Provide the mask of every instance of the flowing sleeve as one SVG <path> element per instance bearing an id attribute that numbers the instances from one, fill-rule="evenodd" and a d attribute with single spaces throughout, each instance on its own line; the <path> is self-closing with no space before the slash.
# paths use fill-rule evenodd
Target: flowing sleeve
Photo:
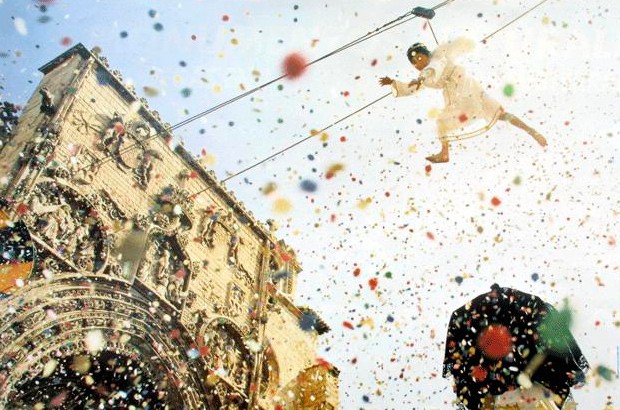
<path id="1" fill-rule="evenodd" d="M 416 92 L 418 87 L 417 84 L 412 84 L 409 82 L 403 82 L 396 80 L 394 80 L 391 85 L 392 90 L 392 94 L 396 97 L 400 97 L 412 95 Z"/>

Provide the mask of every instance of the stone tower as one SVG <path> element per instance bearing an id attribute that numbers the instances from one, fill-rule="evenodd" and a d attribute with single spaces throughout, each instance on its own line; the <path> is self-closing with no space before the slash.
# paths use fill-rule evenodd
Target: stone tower
<path id="1" fill-rule="evenodd" d="M 293 252 L 283 241 L 276 238 L 273 224 L 264 225 L 183 147 L 169 148 L 170 128 L 124 83 L 119 73 L 110 69 L 105 59 L 78 44 L 41 68 L 44 78 L 0 148 L 0 182 L 3 200 L 0 227 L 24 223 L 31 237 L 26 242 L 33 250 L 32 270 L 18 272 L 0 300 L 0 407 L 47 408 L 50 404 L 93 408 L 101 404 L 107 407 L 214 409 L 335 409 L 338 405 L 338 370 L 315 355 L 318 337 L 330 329 L 312 309 L 296 306 L 292 299 L 300 267 Z"/>

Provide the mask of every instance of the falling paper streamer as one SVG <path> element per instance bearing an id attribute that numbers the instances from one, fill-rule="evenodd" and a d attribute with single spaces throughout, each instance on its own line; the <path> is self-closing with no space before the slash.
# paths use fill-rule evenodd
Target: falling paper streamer
<path id="1" fill-rule="evenodd" d="M 28 35 L 28 31 L 26 23 L 24 19 L 19 17 L 16 17 L 14 21 L 14 25 L 16 30 L 20 35 L 24 36 Z"/>
<path id="2" fill-rule="evenodd" d="M 144 231 L 138 230 L 132 230 L 123 241 L 118 250 L 118 256 L 124 277 L 130 281 L 134 281 L 139 264 L 143 257 L 145 252 L 148 235 Z"/>
<path id="3" fill-rule="evenodd" d="M 85 335 L 84 342 L 88 351 L 92 354 L 97 353 L 105 347 L 105 342 L 102 330 L 90 330 Z"/>

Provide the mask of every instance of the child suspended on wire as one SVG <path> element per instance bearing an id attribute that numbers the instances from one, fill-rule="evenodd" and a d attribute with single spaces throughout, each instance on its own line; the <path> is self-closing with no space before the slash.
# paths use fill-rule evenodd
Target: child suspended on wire
<path id="1" fill-rule="evenodd" d="M 397 97 L 408 96 L 413 94 L 423 87 L 435 88 L 443 90 L 445 106 L 437 119 L 437 129 L 438 137 L 441 143 L 441 151 L 437 154 L 426 157 L 432 163 L 441 163 L 449 161 L 449 142 L 473 137 L 483 133 L 490 129 L 498 120 L 507 122 L 525 131 L 543 147 L 547 145 L 546 139 L 539 133 L 512 114 L 506 111 L 500 104 L 486 94 L 476 80 L 466 74 L 464 68 L 455 64 L 454 60 L 458 55 L 472 50 L 474 46 L 473 41 L 463 38 L 459 38 L 453 41 L 438 46 L 432 54 L 423 43 L 416 43 L 407 50 L 407 57 L 412 65 L 420 72 L 419 77 L 408 83 L 394 80 L 389 77 L 382 77 L 379 81 L 380 85 L 391 85 L 393 94 Z M 483 120 L 487 123 L 483 128 L 469 133 L 465 133 L 465 127 L 479 120 Z"/>

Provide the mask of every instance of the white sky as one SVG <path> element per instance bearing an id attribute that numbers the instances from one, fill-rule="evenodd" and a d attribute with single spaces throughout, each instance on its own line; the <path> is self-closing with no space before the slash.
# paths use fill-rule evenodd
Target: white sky
<path id="1" fill-rule="evenodd" d="M 454 397 L 449 381 L 441 378 L 445 330 L 451 312 L 470 298 L 487 291 L 493 282 L 534 293 L 557 306 L 567 297 L 575 311 L 573 333 L 593 368 L 602 364 L 616 371 L 616 352 L 620 342 L 618 295 L 620 287 L 619 218 L 619 149 L 618 134 L 620 6 L 616 1 L 591 0 L 586 2 L 550 0 L 460 60 L 466 68 L 506 109 L 541 131 L 550 141 L 545 151 L 518 129 L 500 123 L 485 136 L 453 145 L 450 164 L 434 165 L 427 175 L 424 157 L 438 150 L 431 110 L 442 106 L 441 92 L 430 89 L 407 99 L 388 98 L 329 131 L 327 146 L 313 139 L 282 156 L 227 183 L 260 219 L 274 218 L 281 223 L 280 236 L 296 249 L 303 267 L 296 301 L 314 307 L 333 328 L 324 338 L 320 355 L 340 367 L 342 409 L 448 408 Z M 429 7 L 439 2 L 413 3 L 392 0 L 316 2 L 292 1 L 48 1 L 48 11 L 42 14 L 33 1 L 0 0 L 0 98 L 22 104 L 30 97 L 41 76 L 36 69 L 65 50 L 63 36 L 89 47 L 100 46 L 113 67 L 133 82 L 141 96 L 145 86 L 157 89 L 160 95 L 148 99 L 168 123 L 176 123 L 242 92 L 280 75 L 280 63 L 285 55 L 296 50 L 312 60 L 420 5 Z M 383 74 L 409 81 L 417 76 L 403 55 L 409 45 L 420 40 L 432 48 L 435 42 L 421 20 L 414 20 L 310 67 L 300 79 L 277 84 L 220 110 L 175 133 L 197 155 L 203 148 L 218 159 L 214 169 L 221 178 L 253 163 L 344 116 L 389 91 L 376 83 Z M 432 23 L 440 41 L 464 35 L 478 41 L 539 1 L 457 0 L 439 10 Z M 582 408 L 601 409 L 608 400 L 619 409 L 618 383 L 592 378 L 587 386 L 574 393 Z M 278 199 L 290 201 L 293 210 L 283 215 L 272 209 Z M 319 190 L 309 195 L 298 187 L 303 178 L 316 182 Z M 346 168 L 331 179 L 325 179 L 326 169 L 337 162 Z M 271 181 L 279 188 L 267 197 L 259 190 Z M 508 98 L 501 92 L 506 84 L 514 85 L 515 94 Z M 342 326 L 343 321 L 366 324 L 352 331 Z M 377 292 L 369 289 L 368 280 L 378 276 Z M 490 203 L 494 195 L 502 201 L 497 208 Z M 363 210 L 358 205 L 368 197 L 371 201 Z M 189 97 L 181 96 L 184 88 L 192 89 Z M 466 277 L 460 286 L 453 278 Z M 159 21 L 163 31 L 152 28 Z"/>

